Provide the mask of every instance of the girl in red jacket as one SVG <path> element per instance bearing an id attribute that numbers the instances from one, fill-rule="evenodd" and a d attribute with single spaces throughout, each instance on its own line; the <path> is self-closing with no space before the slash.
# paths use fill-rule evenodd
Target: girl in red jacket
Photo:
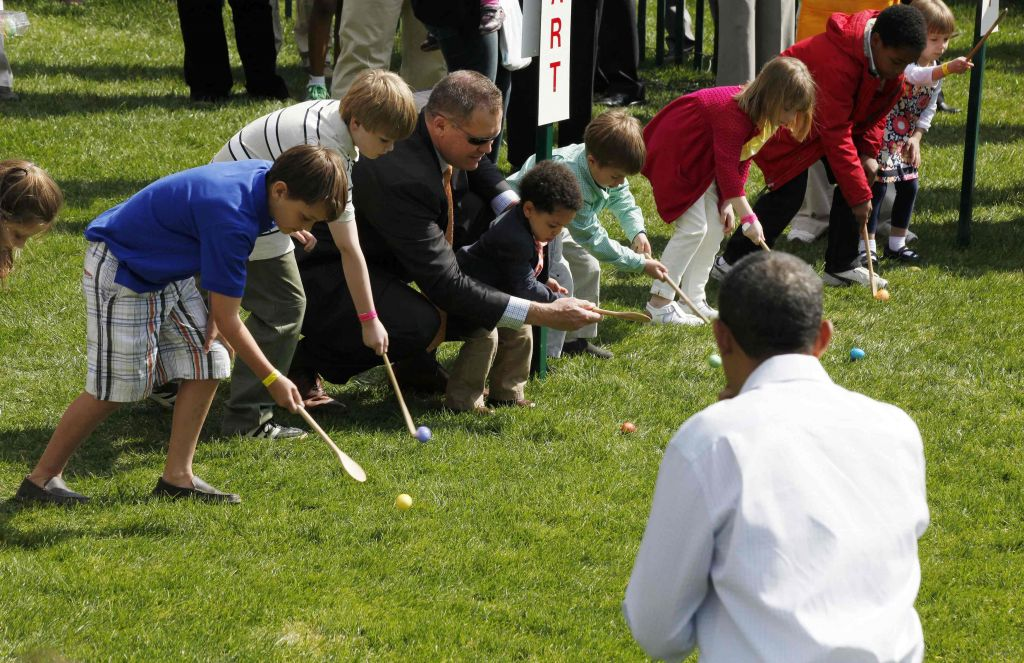
<path id="1" fill-rule="evenodd" d="M 674 223 L 674 231 L 661 258 L 670 276 L 708 319 L 718 314 L 706 302 L 705 287 L 721 240 L 739 218 L 743 234 L 756 244 L 765 239 L 759 222 L 746 198 L 744 190 L 751 158 L 780 127 L 802 141 L 811 128 L 816 86 L 806 66 L 797 59 L 780 57 L 766 64 L 754 81 L 745 86 L 732 86 L 703 89 L 677 99 L 660 111 L 643 130 L 648 153 L 642 173 L 650 180 L 658 211 L 665 223 Z M 656 324 L 700 325 L 703 321 L 674 302 L 674 291 L 669 284 L 655 280 L 646 309 Z"/>

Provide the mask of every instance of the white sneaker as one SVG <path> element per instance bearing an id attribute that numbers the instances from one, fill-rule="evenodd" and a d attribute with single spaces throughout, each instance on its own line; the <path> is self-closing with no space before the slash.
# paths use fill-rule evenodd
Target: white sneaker
<path id="1" fill-rule="evenodd" d="M 710 272 L 710 276 L 717 281 L 721 281 L 724 277 L 732 268 L 730 264 L 726 262 L 723 256 L 717 256 Z"/>
<path id="2" fill-rule="evenodd" d="M 839 287 L 843 287 L 851 285 L 861 285 L 870 287 L 870 276 L 868 270 L 864 267 L 860 266 L 836 273 L 825 272 L 822 277 L 824 283 L 829 286 Z M 888 284 L 887 280 L 875 274 L 875 283 L 877 288 L 886 288 Z"/>
<path id="3" fill-rule="evenodd" d="M 653 307 L 649 302 L 645 307 L 645 309 L 652 319 L 652 324 L 667 324 L 689 326 L 699 326 L 704 324 L 703 320 L 697 316 L 683 311 L 681 306 L 676 302 L 672 302 L 662 307 Z"/>
<path id="4" fill-rule="evenodd" d="M 800 241 L 806 243 L 812 243 L 818 238 L 824 234 L 828 227 L 828 221 L 804 216 L 800 216 L 793 219 L 790 226 L 790 231 L 786 238 L 791 241 Z"/>
<path id="5" fill-rule="evenodd" d="M 693 300 L 696 308 L 703 315 L 710 320 L 715 320 L 718 316 L 718 311 L 710 306 L 704 298 L 700 300 Z M 689 309 L 689 307 L 683 303 L 679 303 L 680 308 Z"/>

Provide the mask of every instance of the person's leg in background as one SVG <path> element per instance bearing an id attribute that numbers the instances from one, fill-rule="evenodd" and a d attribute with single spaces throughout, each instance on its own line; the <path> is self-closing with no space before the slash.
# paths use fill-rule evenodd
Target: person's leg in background
<path id="1" fill-rule="evenodd" d="M 507 157 L 513 172 L 518 171 L 526 160 L 536 152 L 536 140 L 538 113 L 537 109 L 539 72 L 537 58 L 533 58 L 529 66 L 511 73 L 511 88 L 514 92 L 508 100 L 508 111 L 506 121 L 506 131 Z"/>
<path id="2" fill-rule="evenodd" d="M 448 73 L 443 56 L 438 52 L 425 52 L 420 49 L 420 45 L 427 37 L 426 27 L 414 15 L 410 0 L 404 0 L 401 11 L 402 65 L 399 73 L 414 91 L 430 89 Z"/>
<path id="3" fill-rule="evenodd" d="M 235 31 L 235 40 L 245 75 L 247 93 L 253 97 L 283 100 L 288 99 L 289 93 L 285 81 L 277 73 L 275 41 L 272 10 L 266 0 L 229 0 Z"/>
<path id="4" fill-rule="evenodd" d="M 337 5 L 337 0 L 313 0 L 308 23 L 309 58 L 309 76 L 305 96 L 306 100 L 319 100 L 329 98 L 325 77 L 325 64 L 331 39 L 331 29 Z"/>
<path id="5" fill-rule="evenodd" d="M 293 251 L 281 256 L 249 262 L 242 308 L 250 313 L 244 324 L 263 353 L 274 367 L 287 375 L 300 334 L 305 306 L 305 297 Z M 274 401 L 261 381 L 264 376 L 256 376 L 244 362 L 236 361 L 232 371 L 230 391 L 221 425 L 221 432 L 226 435 L 253 435 L 262 427 L 272 422 Z M 271 424 L 277 430 L 273 437 L 296 437 L 301 431 Z"/>
<path id="6" fill-rule="evenodd" d="M 14 101 L 18 99 L 18 95 L 13 92 L 13 73 L 6 55 L 4 45 L 4 36 L 0 32 L 0 101 Z"/>
<path id="7" fill-rule="evenodd" d="M 605 0 L 600 24 L 597 57 L 597 64 L 594 84 L 596 91 L 604 95 L 599 103 L 611 106 L 623 106 L 641 102 L 645 99 L 645 88 L 639 77 L 639 43 L 636 31 L 623 28 L 637 24 L 635 0 Z"/>
<path id="8" fill-rule="evenodd" d="M 342 11 L 339 30 L 340 50 L 334 69 L 331 88 L 331 97 L 338 99 L 342 98 L 357 75 L 366 68 L 389 69 L 393 44 L 404 0 L 347 0 Z"/>
<path id="9" fill-rule="evenodd" d="M 190 89 L 190 96 L 193 101 L 216 101 L 225 99 L 230 95 L 233 81 L 230 67 L 227 44 L 222 15 L 222 0 L 176 0 L 184 47 L 184 78 Z"/>
<path id="10" fill-rule="evenodd" d="M 312 11 L 313 0 L 293 0 L 294 4 L 294 20 L 293 35 L 302 66 L 308 69 L 309 61 L 309 18 Z"/>
<path id="11" fill-rule="evenodd" d="M 717 66 L 716 85 L 721 86 L 745 84 L 756 76 L 755 61 L 755 0 L 718 0 L 717 22 L 716 33 L 729 36 L 717 50 Z"/>
<path id="12" fill-rule="evenodd" d="M 570 117 L 558 123 L 558 146 L 564 146 L 583 142 L 583 134 L 592 117 L 593 103 L 593 89 L 597 58 L 597 48 L 602 10 L 605 0 L 585 0 L 572 3 L 571 20 L 572 27 L 570 49 Z M 635 31 L 635 23 L 629 28 Z"/>
<path id="13" fill-rule="evenodd" d="M 886 258 L 908 263 L 917 263 L 920 259 L 920 255 L 908 248 L 906 244 L 909 239 L 909 228 L 919 188 L 919 179 L 915 177 L 910 179 L 896 182 L 894 187 L 896 191 L 892 207 L 891 224 L 890 233 L 884 254 Z"/>
<path id="14" fill-rule="evenodd" d="M 280 6 L 278 0 L 267 0 L 271 7 L 272 13 L 273 26 L 275 50 L 275 54 L 280 54 L 281 48 L 283 44 L 283 32 L 280 15 Z"/>
<path id="15" fill-rule="evenodd" d="M 795 33 L 795 2 L 791 0 L 757 0 L 755 15 L 755 65 L 754 76 L 766 64 L 794 43 Z"/>
<path id="16" fill-rule="evenodd" d="M 824 234 L 828 226 L 828 220 L 833 194 L 834 184 L 829 182 L 822 161 L 817 161 L 808 170 L 808 181 L 803 202 L 792 222 L 790 231 L 787 237 L 790 241 L 801 241 L 807 243 L 811 243 Z"/>

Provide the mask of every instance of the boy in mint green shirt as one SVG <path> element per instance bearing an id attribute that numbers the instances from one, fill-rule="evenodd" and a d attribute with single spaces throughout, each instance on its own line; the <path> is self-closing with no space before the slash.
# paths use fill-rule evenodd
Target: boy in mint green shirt
<path id="1" fill-rule="evenodd" d="M 643 215 L 630 191 L 626 176 L 639 173 L 647 156 L 640 121 L 621 110 L 612 110 L 599 116 L 590 122 L 584 134 L 584 143 L 559 148 L 553 151 L 552 159 L 569 167 L 579 182 L 584 204 L 569 225 L 549 247 L 550 273 L 572 296 L 599 304 L 600 282 L 600 262 L 608 263 L 623 271 L 635 273 L 643 272 L 656 279 L 663 279 L 666 273 L 664 265 L 650 257 L 651 247 L 645 231 Z M 551 329 L 548 338 L 548 354 L 553 357 L 586 353 L 604 359 L 611 358 L 613 353 L 589 341 L 597 336 L 597 323 L 568 334 Z M 613 213 L 632 245 L 628 248 L 610 237 L 598 218 L 599 213 L 606 208 Z M 530 157 L 519 171 L 506 179 L 516 190 L 523 176 L 535 165 L 535 157 Z"/>

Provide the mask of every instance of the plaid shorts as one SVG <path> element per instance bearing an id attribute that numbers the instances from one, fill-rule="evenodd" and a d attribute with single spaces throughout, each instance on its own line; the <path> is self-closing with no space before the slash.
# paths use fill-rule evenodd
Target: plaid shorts
<path id="1" fill-rule="evenodd" d="M 99 400 L 119 402 L 139 401 L 147 397 L 155 384 L 184 380 L 224 379 L 230 375 L 230 358 L 225 346 L 216 341 L 208 353 L 203 349 L 207 319 L 206 305 L 192 278 L 174 282 L 157 292 L 137 293 L 114 282 L 119 262 L 103 242 L 90 242 L 86 254 L 82 283 L 86 303 L 88 371 L 85 390 Z"/>

